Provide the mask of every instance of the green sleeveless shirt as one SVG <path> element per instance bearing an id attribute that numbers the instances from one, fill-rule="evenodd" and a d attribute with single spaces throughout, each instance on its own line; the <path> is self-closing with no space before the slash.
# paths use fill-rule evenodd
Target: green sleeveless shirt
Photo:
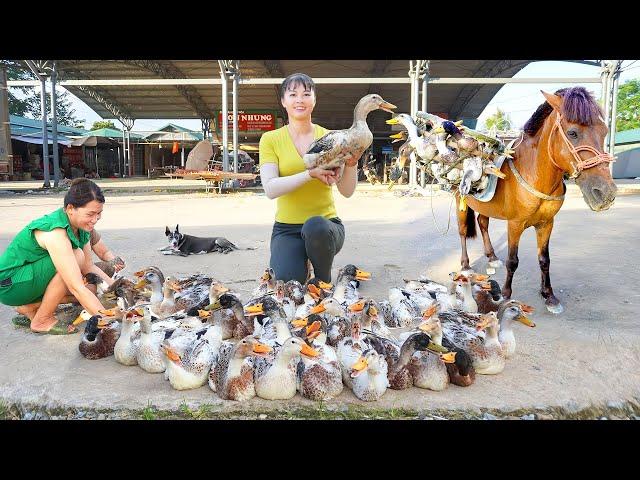
<path id="1" fill-rule="evenodd" d="M 82 248 L 89 240 L 91 234 L 78 228 L 79 239 L 75 234 L 71 226 L 67 215 L 63 208 L 60 208 L 51 213 L 32 221 L 16 235 L 5 251 L 0 257 L 0 280 L 10 277 L 19 270 L 21 266 L 38 261 L 44 257 L 49 256 L 49 252 L 41 247 L 37 242 L 34 235 L 33 230 L 50 231 L 56 228 L 64 228 L 71 243 L 73 249 Z M 14 282 L 19 280 L 14 279 Z"/>

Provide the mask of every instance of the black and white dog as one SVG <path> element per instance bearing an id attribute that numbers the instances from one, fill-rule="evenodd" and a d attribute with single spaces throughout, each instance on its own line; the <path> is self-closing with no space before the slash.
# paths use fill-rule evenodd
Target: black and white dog
<path id="1" fill-rule="evenodd" d="M 177 254 L 183 256 L 187 256 L 191 254 L 200 254 L 214 252 L 228 253 L 234 250 L 242 250 L 224 237 L 199 237 L 183 234 L 179 232 L 179 225 L 176 225 L 175 231 L 171 232 L 167 226 L 165 232 L 169 242 L 168 246 L 159 250 L 166 254 Z M 244 250 L 252 250 L 255 248 L 245 248 Z"/>

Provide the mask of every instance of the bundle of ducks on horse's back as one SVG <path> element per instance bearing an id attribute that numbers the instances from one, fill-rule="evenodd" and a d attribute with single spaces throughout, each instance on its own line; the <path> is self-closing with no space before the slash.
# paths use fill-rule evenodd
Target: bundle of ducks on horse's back
<path id="1" fill-rule="evenodd" d="M 363 97 L 355 107 L 353 125 L 348 129 L 331 131 L 312 143 L 303 159 L 307 169 L 312 169 L 317 167 L 328 170 L 343 166 L 346 161 L 353 158 L 360 158 L 365 151 L 373 143 L 373 135 L 366 122 L 366 118 L 369 113 L 377 109 L 381 109 L 390 113 L 396 106 L 386 101 L 379 94 L 370 94 Z"/>

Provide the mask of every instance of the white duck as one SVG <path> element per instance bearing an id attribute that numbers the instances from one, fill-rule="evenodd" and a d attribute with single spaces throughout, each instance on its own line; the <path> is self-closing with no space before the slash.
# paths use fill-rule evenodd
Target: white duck
<path id="1" fill-rule="evenodd" d="M 289 337 L 282 345 L 273 359 L 267 358 L 256 358 L 254 378 L 256 395 L 267 400 L 283 400 L 292 398 L 297 393 L 297 366 L 301 356 L 312 358 L 319 356 L 319 352 L 311 347 L 303 340 L 297 337 Z"/>
<path id="2" fill-rule="evenodd" d="M 210 369 L 216 358 L 222 341 L 221 331 L 219 327 L 215 326 L 209 326 L 203 333 L 203 335 L 182 351 L 178 351 L 175 347 L 172 347 L 168 341 L 162 342 L 161 347 L 162 351 L 170 361 L 167 366 L 166 372 L 168 375 L 168 379 L 172 387 L 177 390 L 185 390 L 198 388 L 206 383 L 209 375 Z"/>
<path id="3" fill-rule="evenodd" d="M 382 397 L 389 386 L 388 373 L 388 366 L 384 356 L 379 354 L 372 348 L 364 351 L 364 352 L 352 366 L 349 375 L 351 388 L 355 396 L 361 400 L 366 401 L 375 401 Z"/>

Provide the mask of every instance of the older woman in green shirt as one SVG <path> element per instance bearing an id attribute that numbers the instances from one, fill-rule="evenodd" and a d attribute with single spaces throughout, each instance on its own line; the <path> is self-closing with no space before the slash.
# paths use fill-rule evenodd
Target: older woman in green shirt
<path id="1" fill-rule="evenodd" d="M 114 281 L 91 262 L 90 233 L 101 216 L 105 199 L 99 187 L 88 179 L 80 178 L 74 180 L 64 199 L 64 207 L 31 222 L 17 234 L 0 258 L 0 303 L 16 307 L 17 311 L 31 319 L 31 330 L 35 332 L 47 332 L 56 326 L 55 310 L 60 303 L 71 301 L 73 296 L 92 316 L 104 308 L 93 292 L 84 284 L 83 274 L 94 271 L 110 285 Z"/>

